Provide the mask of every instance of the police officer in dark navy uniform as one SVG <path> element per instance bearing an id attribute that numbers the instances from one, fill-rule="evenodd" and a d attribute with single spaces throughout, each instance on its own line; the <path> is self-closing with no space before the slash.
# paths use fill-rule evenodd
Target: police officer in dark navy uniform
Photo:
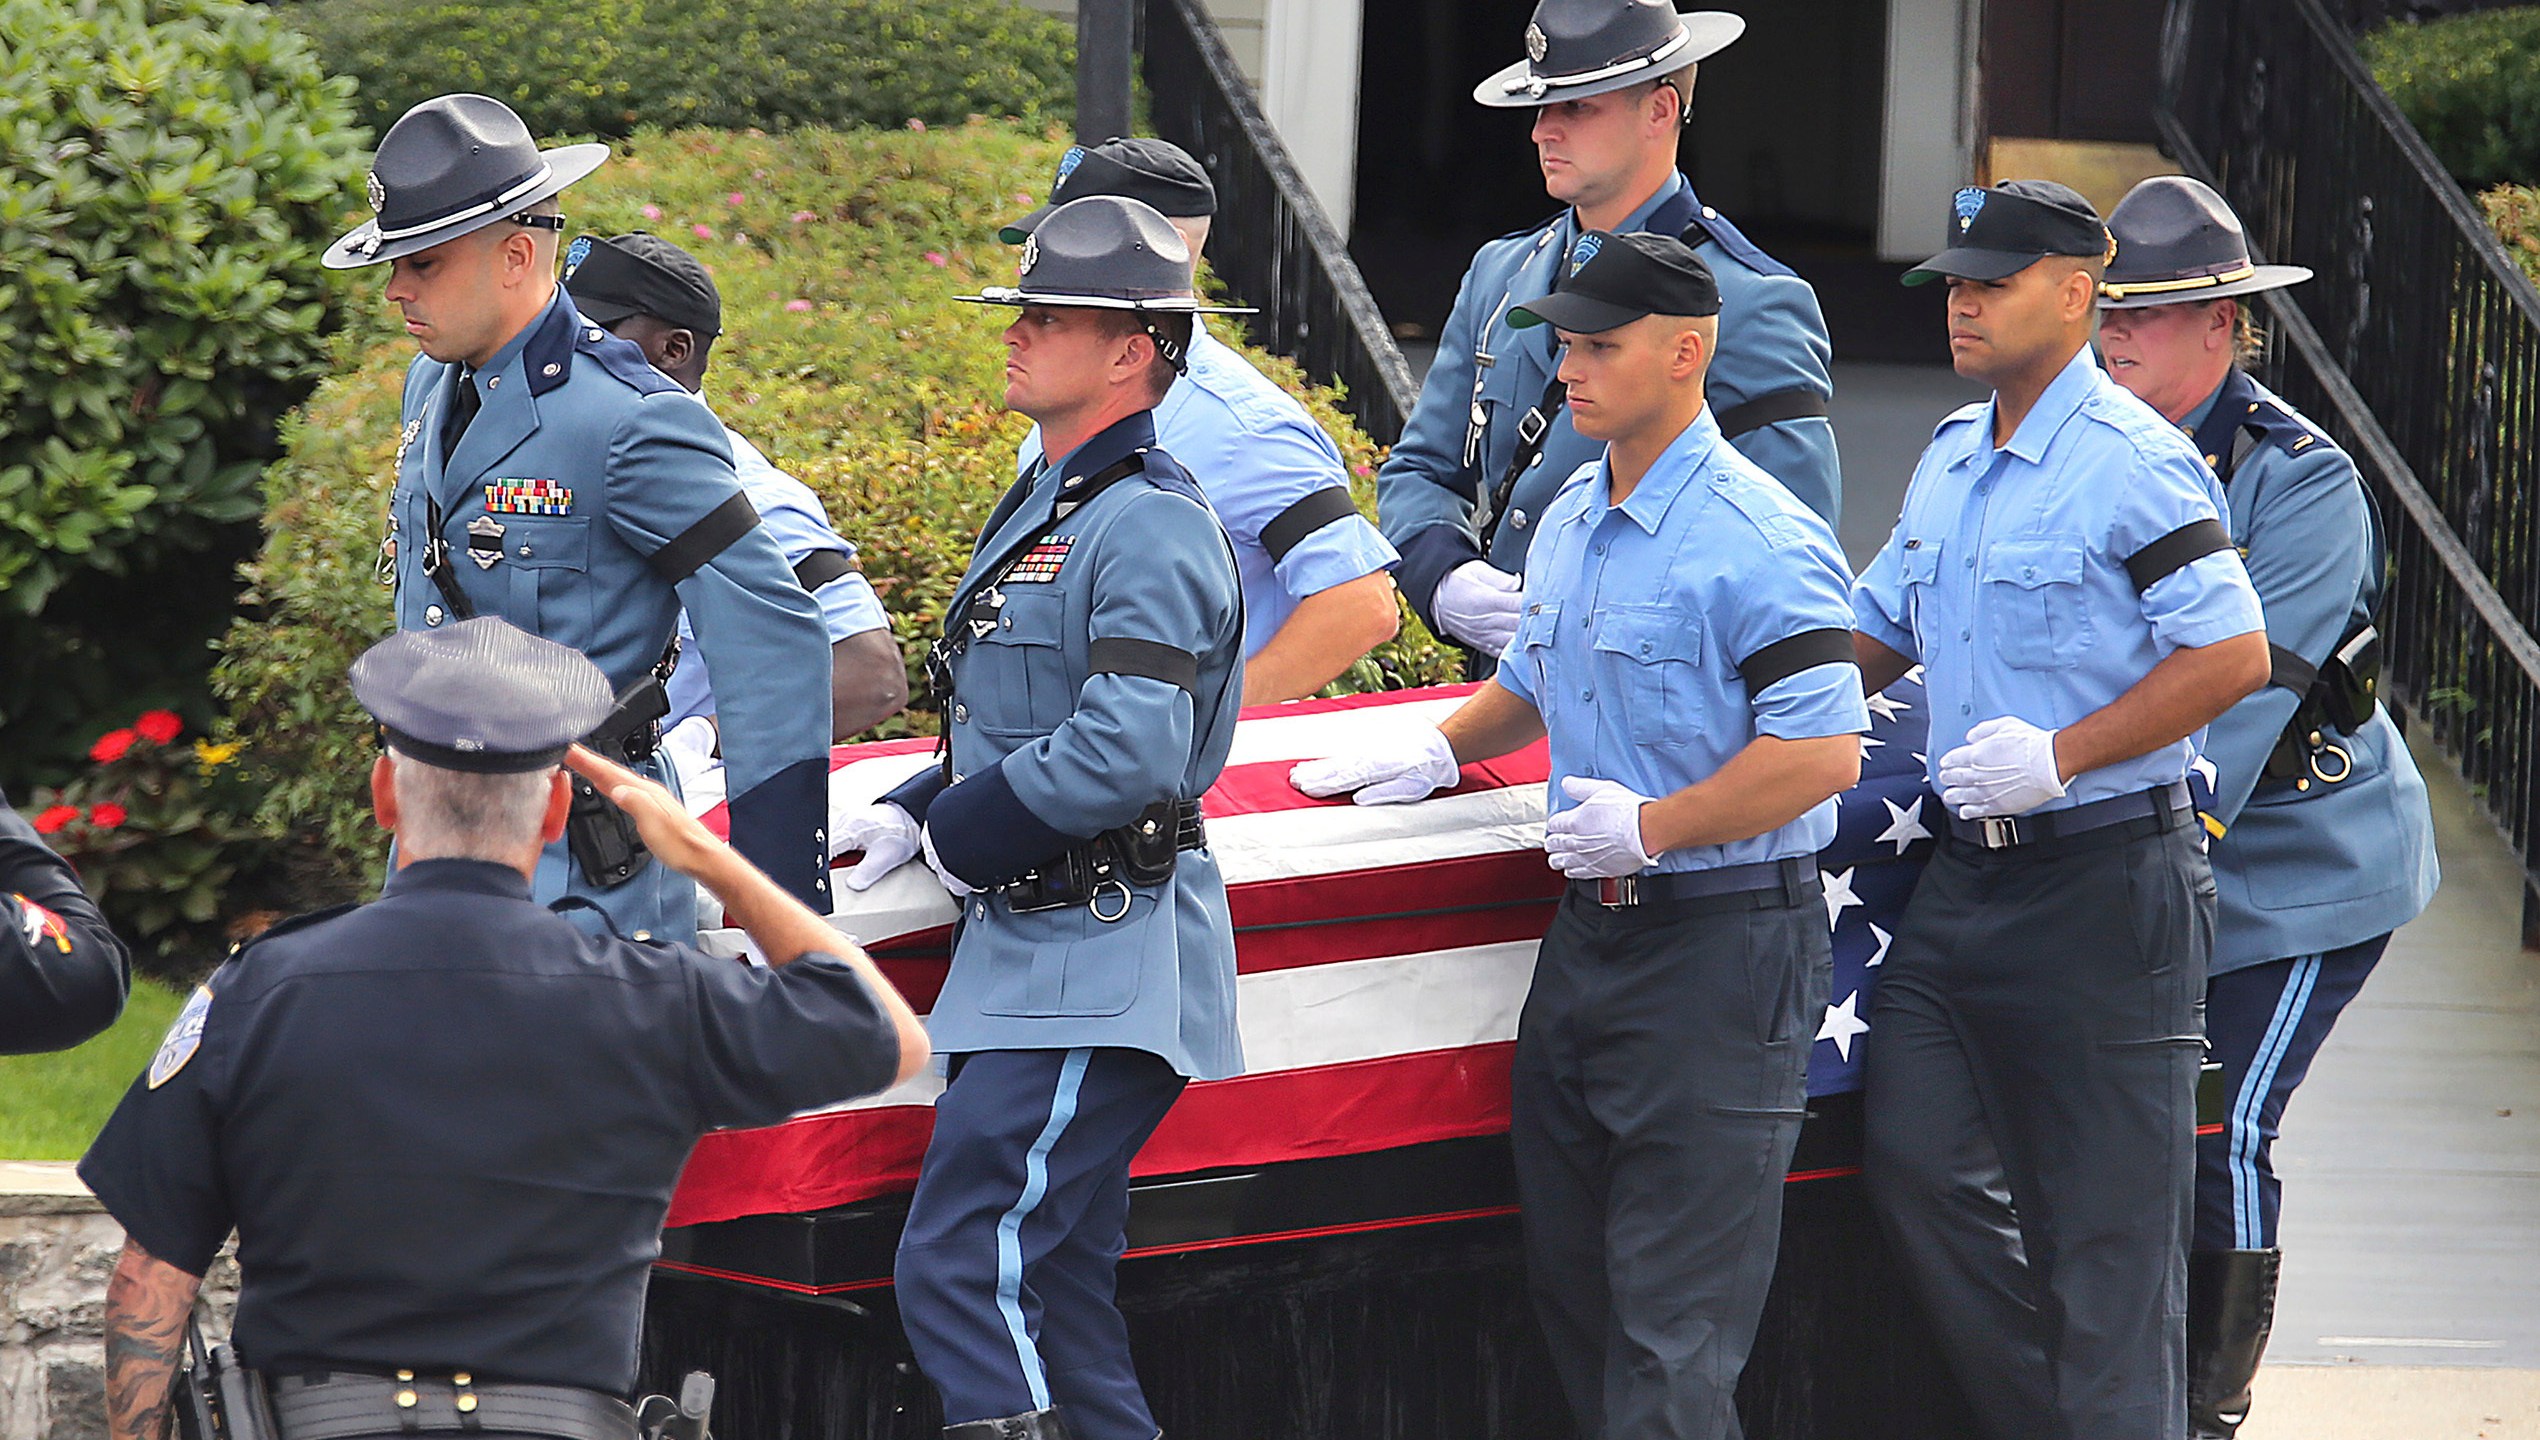
<path id="1" fill-rule="evenodd" d="M 581 654 L 487 617 L 391 636 L 353 666 L 353 692 L 382 725 L 387 750 L 370 775 L 374 806 L 397 840 L 397 867 L 377 901 L 280 924 L 233 956 L 192 998 L 81 1164 L 80 1174 L 127 1233 L 105 1315 L 113 1440 L 158 1437 L 199 1278 L 235 1227 L 243 1283 L 232 1340 L 239 1361 L 260 1376 L 279 1440 L 430 1434 L 628 1440 L 645 1280 L 678 1174 L 697 1136 L 714 1127 L 759 1125 L 882 1089 L 920 1070 L 929 1052 L 918 1021 L 855 945 L 693 820 L 667 789 L 569 745 L 611 708 L 607 679 Z M 540 852 L 562 832 L 573 795 L 560 759 L 626 810 L 658 860 L 708 888 L 769 961 L 765 967 L 671 943 L 592 937 L 531 899 Z"/>
<path id="2" fill-rule="evenodd" d="M 1568 207 L 1542 224 L 1484 245 L 1466 273 L 1417 403 L 1378 477 L 1379 523 L 1403 558 L 1395 576 L 1404 595 L 1433 632 L 1469 646 L 1483 660 L 1500 655 L 1516 630 L 1521 572 L 1532 536 L 1555 492 L 1599 447 L 1578 434 L 1562 401 L 1550 329 L 1513 327 L 1510 311 L 1572 271 L 1577 241 L 1592 230 L 1680 235 L 1702 253 L 1721 289 L 1721 345 L 1707 380 L 1714 413 L 1727 440 L 1831 524 L 1839 517 L 1841 486 L 1835 439 L 1829 418 L 1831 345 L 1814 290 L 1697 197 L 1675 162 L 1699 62 L 1735 41 L 1746 21 L 1721 11 L 1678 15 L 1666 0 L 1541 0 L 1525 33 L 1527 57 L 1483 81 L 1473 94 L 1483 106 L 1535 110 L 1533 135 L 1548 192 Z"/>
<path id="3" fill-rule="evenodd" d="M 1193 477 L 1156 445 L 1153 410 L 1186 358 L 1196 311 L 1187 249 L 1165 216 L 1133 198 L 1094 195 L 1059 206 L 1023 245 L 1017 284 L 965 298 L 1019 309 L 1007 331 L 1006 404 L 1040 424 L 1047 462 L 1026 471 L 999 504 L 951 601 L 934 664 L 946 719 L 944 762 L 841 825 L 841 838 L 883 871 L 920 851 L 964 906 L 949 973 L 928 1021 L 935 1047 L 955 1057 L 898 1254 L 900 1315 L 918 1362 L 941 1394 L 950 1440 L 1152 1440 L 1156 1433 L 1112 1295 L 1125 1240 L 1130 1162 L 1187 1082 L 1239 1072 L 1233 943 L 1226 894 L 1198 804 L 1225 764 L 1241 699 L 1244 617 L 1233 551 Z"/>
<path id="4" fill-rule="evenodd" d="M 2220 487 L 2174 426 L 2100 372 L 2088 348 L 2110 236 L 2087 200 L 2059 183 L 2019 179 L 1955 196 L 1950 246 L 1906 279 L 1948 278 L 1952 362 L 1995 394 L 1948 417 L 1919 462 L 1892 537 L 1856 582 L 1857 651 L 1873 692 L 1921 664 L 1929 702 L 1928 772 L 1950 816 L 1884 962 L 1865 1053 L 1865 1178 L 1875 1209 L 1988 1432 L 1998 1440 L 2177 1440 L 2184 1432 L 2185 1261 L 2204 974 L 2213 934 L 2213 882 L 2185 783 L 2197 732 L 2265 680 L 2268 651 L 2256 596 L 2223 524 Z M 2015 1214 L 1968 1198 L 2003 1176 Z"/>
<path id="5" fill-rule="evenodd" d="M 2182 175 L 2143 180 L 2109 217 L 2119 249 L 2102 286 L 2099 345 L 2113 378 L 2187 433 L 2224 484 L 2230 530 L 2263 606 L 2273 665 L 2269 684 L 2215 720 L 2203 745 L 2216 793 L 2205 820 L 2220 903 L 2204 1015 L 2212 1057 L 2223 1065 L 2229 1100 L 2222 1134 L 2200 1137 L 2188 1315 L 2190 1421 L 2199 1440 L 2229 1440 L 2249 1411 L 2249 1388 L 2271 1328 L 2280 1252 L 2275 1246 L 2280 1192 L 2270 1153 L 2282 1112 L 2342 1010 L 2358 993 L 2398 927 L 2424 910 L 2439 881 L 2428 792 L 2387 709 L 2378 702 L 2379 636 L 2371 622 L 2384 581 L 2385 548 L 2378 519 L 2353 461 L 2318 428 L 2245 373 L 2259 346 L 2247 298 L 2309 279 L 2302 267 L 2254 264 L 2240 221 L 2212 188 Z"/>
<path id="6" fill-rule="evenodd" d="M 819 611 L 743 493 L 723 426 L 694 396 L 648 364 L 641 349 L 585 319 L 557 282 L 558 193 L 607 159 L 603 144 L 540 151 L 516 115 L 489 97 L 451 94 L 418 104 L 383 137 L 368 182 L 375 218 L 338 240 L 323 257 L 331 268 L 390 264 L 384 296 L 399 307 L 421 351 L 408 373 L 382 578 L 394 580 L 399 629 L 433 629 L 481 612 L 583 651 L 606 675 L 620 703 L 587 739 L 595 750 L 659 778 L 671 773 L 655 751 L 682 606 L 716 675 L 733 845 L 814 909 L 828 909 L 826 826 L 830 651 Z M 644 855 L 636 836 L 588 784 L 578 784 L 576 816 L 542 863 L 534 891 L 542 903 L 573 895 L 622 934 L 690 939 L 697 919 L 694 886 Z"/>
<path id="7" fill-rule="evenodd" d="M 0 795 L 0 1054 L 22 1054 L 71 1048 L 110 1026 L 122 1011 L 129 988 L 129 955 L 81 884 L 71 866 L 48 846 L 30 823 Z"/>

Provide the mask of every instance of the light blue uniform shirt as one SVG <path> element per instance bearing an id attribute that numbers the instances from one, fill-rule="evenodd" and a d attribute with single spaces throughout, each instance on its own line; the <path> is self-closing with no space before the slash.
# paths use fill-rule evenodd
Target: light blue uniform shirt
<path id="1" fill-rule="evenodd" d="M 1851 577 L 1829 524 L 1724 441 L 1708 408 L 1669 446 L 1620 506 L 1612 505 L 1606 459 L 1581 466 L 1550 503 L 1528 558 L 1521 625 L 1494 678 L 1543 717 L 1550 742 L 1549 812 L 1573 808 L 1560 783 L 1572 775 L 1617 781 L 1655 800 L 1709 777 L 1759 735 L 1797 739 L 1866 732 L 1870 724 L 1858 669 L 1849 658 L 1800 670 L 1750 695 L 1738 667 L 1765 647 L 1811 630 L 1849 637 Z M 1687 871 L 1815 854 L 1835 835 L 1836 807 L 1831 798 L 1785 826 L 1730 844 L 1686 847 L 1657 856 L 1658 871 Z"/>
<path id="2" fill-rule="evenodd" d="M 852 561 L 857 549 L 834 531 L 817 495 L 806 485 L 774 466 L 756 446 L 726 425 L 736 476 L 768 535 L 776 541 L 789 565 L 798 566 L 815 552 L 838 551 Z M 811 591 L 832 645 L 853 635 L 887 627 L 889 622 L 876 592 L 861 572 L 850 571 Z M 678 622 L 683 656 L 666 687 L 671 708 L 664 728 L 696 715 L 716 713 L 716 703 L 705 657 L 696 650 L 689 620 L 684 609 Z"/>
<path id="3" fill-rule="evenodd" d="M 1918 463 L 1896 530 L 1853 587 L 1858 630 L 1924 666 L 1930 706 L 1927 771 L 1936 788 L 1940 761 L 1982 720 L 2011 715 L 2050 730 L 2072 724 L 2112 703 L 2177 648 L 2204 646 L 2263 628 L 2258 600 L 2237 553 L 2227 548 L 2204 556 L 2137 591 L 2125 560 L 2182 526 L 2224 514 L 2220 485 L 2186 438 L 2149 406 L 2105 377 L 2086 346 L 2065 366 L 2002 448 L 1993 447 L 1994 401 L 1964 407 L 1944 421 Z M 2064 797 L 2037 807 L 2042 812 L 2179 782 L 2196 750 L 2193 737 L 2073 778 Z"/>
<path id="4" fill-rule="evenodd" d="M 1197 480 L 1233 542 L 1246 610 L 1245 654 L 1252 657 L 1280 630 L 1304 598 L 1395 565 L 1399 557 L 1373 524 L 1355 510 L 1341 453 L 1298 401 L 1254 368 L 1240 353 L 1209 335 L 1203 325 L 1195 329 L 1186 369 L 1153 412 L 1158 443 Z M 1018 473 L 1026 473 L 1041 457 L 1041 436 L 1036 426 L 1020 447 Z"/>

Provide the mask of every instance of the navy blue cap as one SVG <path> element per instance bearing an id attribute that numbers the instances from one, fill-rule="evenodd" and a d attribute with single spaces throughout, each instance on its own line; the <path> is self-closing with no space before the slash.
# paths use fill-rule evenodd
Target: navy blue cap
<path id="1" fill-rule="evenodd" d="M 1700 256 L 1680 239 L 1662 234 L 1589 232 L 1573 247 L 1571 273 L 1550 295 L 1525 302 L 1509 311 L 1509 326 L 1519 329 L 1545 324 L 1579 335 L 1604 332 L 1652 314 L 1695 317 L 1719 315 L 1721 299 L 1714 274 Z"/>
<path id="2" fill-rule="evenodd" d="M 399 632 L 371 647 L 350 668 L 355 698 L 382 726 L 393 749 L 434 767 L 473 773 L 523 773 L 556 765 L 569 745 L 597 728 L 614 706 L 605 674 L 580 651 L 527 633 L 496 617 L 477 617 L 429 630 Z"/>
<path id="3" fill-rule="evenodd" d="M 1213 182 L 1194 156 L 1168 141 L 1151 137 L 1114 137 L 1092 147 L 1072 146 L 1058 164 L 1048 203 L 1000 229 L 999 238 L 1010 244 L 1020 244 L 1063 203 L 1096 195 L 1117 195 L 1142 201 L 1168 217 L 1211 217 L 1217 212 L 1217 201 Z"/>
<path id="4" fill-rule="evenodd" d="M 2051 255 L 2114 260 L 2116 244 L 2090 201 L 2069 187 L 2049 180 L 2019 179 L 2000 182 L 1991 188 L 1965 187 L 1955 193 L 1948 249 L 1906 272 L 1902 282 L 1910 286 L 1944 276 L 1984 281 L 2002 280 Z"/>
<path id="5" fill-rule="evenodd" d="M 612 326 L 634 314 L 646 314 L 709 339 L 721 333 L 720 293 L 705 266 L 677 244 L 643 231 L 610 238 L 576 237 L 566 253 L 563 281 L 579 312 L 598 325 Z"/>

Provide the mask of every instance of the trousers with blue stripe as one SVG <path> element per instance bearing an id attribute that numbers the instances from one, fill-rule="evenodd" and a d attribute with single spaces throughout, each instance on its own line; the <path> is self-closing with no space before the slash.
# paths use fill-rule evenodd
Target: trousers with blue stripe
<path id="1" fill-rule="evenodd" d="M 2193 1248 L 2200 1250 L 2258 1250 L 2275 1248 L 2281 1190 L 2270 1159 L 2282 1113 L 2342 1010 L 2357 995 L 2390 941 L 2389 934 L 2323 954 L 2288 958 L 2218 974 L 2208 984 L 2205 1016 L 2211 1058 L 2223 1066 L 2229 1105 L 2222 1133 L 2199 1139 Z"/>
<path id="2" fill-rule="evenodd" d="M 935 1128 L 897 1256 L 895 1279 L 902 1321 L 913 1354 L 942 1397 L 948 1426 L 1056 1408 L 1074 1440 L 1152 1440 L 1158 1432 L 1131 1362 L 1125 1324 L 1114 1302 L 1115 1270 L 1126 1244 L 1129 1166 L 1187 1083 L 1166 1060 L 1124 1047 L 984 1052 L 955 1057 L 950 1084 L 933 1109 Z"/>

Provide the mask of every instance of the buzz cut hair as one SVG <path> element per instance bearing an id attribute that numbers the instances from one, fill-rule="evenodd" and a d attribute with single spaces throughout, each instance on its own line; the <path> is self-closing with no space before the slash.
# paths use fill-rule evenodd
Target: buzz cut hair
<path id="1" fill-rule="evenodd" d="M 388 749 L 398 807 L 397 841 L 402 857 L 413 859 L 465 859 L 510 863 L 522 850 L 538 848 L 555 767 L 514 774 L 473 773 L 440 768 L 400 751 L 392 744 Z"/>

